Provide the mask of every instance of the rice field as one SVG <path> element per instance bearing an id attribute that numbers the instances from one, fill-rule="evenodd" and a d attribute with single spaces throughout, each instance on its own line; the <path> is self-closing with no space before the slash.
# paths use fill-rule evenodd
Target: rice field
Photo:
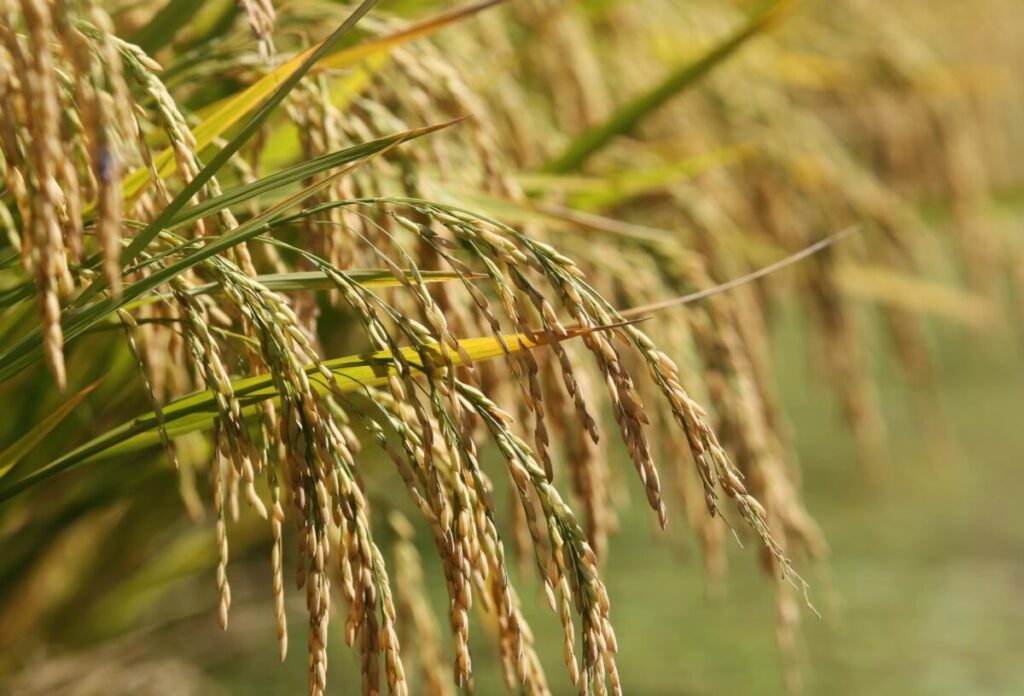
<path id="1" fill-rule="evenodd" d="M 1016 2 L 843 1 L 487 0 L 472 2 L 0 0 L 0 398 L 8 405 L 0 424 L 0 690 L 12 693 L 500 693 L 1016 693 L 1023 612 L 1015 464 L 1024 447 L 1016 426 L 1024 250 L 1020 196 L 1023 108 Z"/>

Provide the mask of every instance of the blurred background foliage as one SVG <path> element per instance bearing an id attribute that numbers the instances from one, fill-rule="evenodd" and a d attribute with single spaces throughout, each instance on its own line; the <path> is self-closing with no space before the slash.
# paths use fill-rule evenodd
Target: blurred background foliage
<path id="1" fill-rule="evenodd" d="M 782 693 L 786 685 L 809 693 L 1012 694 L 1024 687 L 1024 533 L 1019 501 L 1024 434 L 1019 421 L 1024 275 L 1024 47 L 1019 38 L 1024 6 L 1013 0 L 860 0 L 751 3 L 722 0 L 511 0 L 400 45 L 382 42 L 355 62 L 313 76 L 336 109 L 357 113 L 344 137 L 353 142 L 470 113 L 477 124 L 454 127 L 413 143 L 374 177 L 397 182 L 412 169 L 423 198 L 463 205 L 543 238 L 580 263 L 603 293 L 622 309 L 662 300 L 751 271 L 854 223 L 861 231 L 835 248 L 737 292 L 728 309 L 666 308 L 642 327 L 693 376 L 693 388 L 713 413 L 723 397 L 713 381 L 717 344 L 699 333 L 732 324 L 769 374 L 772 428 L 788 458 L 782 468 L 823 533 L 830 552 L 818 559 L 796 524 L 789 544 L 821 618 L 765 579 L 755 537 L 710 531 L 673 491 L 668 533 L 658 530 L 620 444 L 603 441 L 618 518 L 602 566 L 611 601 L 624 689 L 633 694 Z M 307 670 L 303 621 L 290 623 L 292 653 L 277 665 L 266 525 L 246 513 L 230 525 L 233 599 L 230 631 L 217 630 L 214 531 L 201 474 L 212 450 L 204 438 L 189 434 L 176 442 L 183 472 L 172 471 L 159 447 L 91 464 L 0 507 L 0 690 L 11 693 L 293 693 Z M 162 62 L 162 80 L 195 124 L 268 70 L 236 2 L 108 3 L 116 32 Z M 39 364 L 0 386 L 0 450 L 95 381 L 96 387 L 13 471 L 29 471 L 151 407 L 121 332 L 84 335 L 66 349 L 68 392 L 60 392 Z M 388 564 L 411 546 L 387 520 L 417 514 L 388 458 L 367 447 L 360 455 L 360 470 Z M 260 134 L 249 159 L 270 173 L 309 156 L 303 111 L 324 95 L 296 90 Z M 563 670 L 559 619 L 547 610 L 533 568 L 511 568 L 553 693 L 575 693 Z M 346 5 L 298 0 L 278 5 L 273 37 L 279 61 L 321 38 L 348 14 Z M 357 46 L 452 8 L 452 2 L 384 2 L 344 45 Z M 473 615 L 474 682 L 478 694 L 505 688 L 488 616 Z M 350 316 L 320 296 L 317 331 L 325 356 L 364 350 Z M 422 566 L 422 587 L 438 617 L 446 615 L 444 576 L 428 533 L 419 530 L 411 543 Z M 331 691 L 356 691 L 360 668 L 338 621 L 331 625 Z M 652 435 L 671 488 L 684 487 L 685 443 Z M 0 316 L 0 345 L 8 347 L 31 324 L 33 307 L 14 307 Z M 497 517 L 511 520 L 506 481 L 495 477 Z M 448 676 L 452 642 L 443 623 L 437 639 Z M 412 693 L 429 690 L 410 659 Z M 305 611 L 288 578 L 290 615 Z M 225 186 L 245 180 L 241 169 L 222 175 Z M 3 290 L 25 280 L 7 268 Z M 365 189 L 388 190 L 368 174 Z"/>

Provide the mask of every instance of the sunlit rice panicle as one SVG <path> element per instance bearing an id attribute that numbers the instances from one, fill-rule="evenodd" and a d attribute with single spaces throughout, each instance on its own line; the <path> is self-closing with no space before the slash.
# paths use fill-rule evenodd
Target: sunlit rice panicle
<path id="1" fill-rule="evenodd" d="M 122 212 L 121 174 L 123 170 L 117 130 L 126 123 L 130 98 L 122 75 L 121 58 L 111 37 L 113 31 L 109 17 L 100 9 L 89 4 L 88 19 L 98 31 L 92 43 L 72 21 L 61 2 L 62 11 L 57 14 L 59 31 L 66 56 L 74 68 L 76 103 L 87 141 L 91 180 L 97 213 L 94 230 L 104 257 L 103 273 L 114 297 L 119 296 L 121 286 L 120 261 L 120 231 Z"/>
<path id="2" fill-rule="evenodd" d="M 218 561 L 216 571 L 216 580 L 219 598 L 217 617 L 220 628 L 227 631 L 229 611 L 231 602 L 231 593 L 227 575 L 227 568 L 229 552 L 228 546 L 225 504 L 225 496 L 222 465 L 222 450 L 224 443 L 219 436 L 219 428 L 215 438 L 214 456 L 210 466 L 210 476 L 214 509 L 216 517 L 216 544 Z"/>
<path id="3" fill-rule="evenodd" d="M 63 332 L 61 328 L 59 297 L 70 294 L 73 284 L 65 251 L 64 230 L 60 219 L 67 203 L 60 181 L 72 173 L 63 165 L 63 142 L 60 131 L 61 111 L 60 86 L 50 45 L 55 41 L 51 8 L 41 0 L 27 0 L 20 4 L 20 12 L 10 0 L 3 5 L 4 25 L 0 33 L 11 61 L 5 68 L 13 70 L 5 83 L 14 93 L 3 109 L 5 122 L 4 157 L 8 167 L 22 170 L 7 178 L 13 179 L 21 208 L 23 229 L 21 251 L 25 266 L 35 273 L 37 300 L 42 322 L 46 360 L 57 383 L 62 389 L 66 380 L 63 353 Z M 27 36 L 24 43 L 14 30 L 23 23 Z M 17 150 L 20 145 L 24 147 L 25 160 Z"/>
<path id="4" fill-rule="evenodd" d="M 199 173 L 201 166 L 196 149 L 196 141 L 185 119 L 173 97 L 158 76 L 163 67 L 135 45 L 115 37 L 113 40 L 124 59 L 128 75 L 139 84 L 148 97 L 152 100 L 164 132 L 167 136 L 174 156 L 178 175 L 187 183 Z M 201 236 L 206 234 L 206 225 L 202 219 L 196 222 L 196 233 Z"/>
<path id="5" fill-rule="evenodd" d="M 464 385 L 459 391 L 469 407 L 473 408 L 482 419 L 499 447 L 524 506 L 536 499 L 543 515 L 550 545 L 550 555 L 542 564 L 546 590 L 551 601 L 556 587 L 563 601 L 559 612 L 565 637 L 565 659 L 574 683 L 582 681 L 581 688 L 593 688 L 602 693 L 607 685 L 613 694 L 621 692 L 613 653 L 617 650 L 611 626 L 608 622 L 609 603 L 606 590 L 598 575 L 597 560 L 578 523 L 555 489 L 548 483 L 544 472 L 523 442 L 503 426 L 506 419 L 502 412 L 479 391 Z M 568 609 L 572 603 L 580 617 L 583 641 L 582 654 L 578 661 L 572 646 L 575 630 Z"/>
<path id="6" fill-rule="evenodd" d="M 674 476 L 713 583 L 724 573 L 727 533 L 738 517 L 758 541 L 764 568 L 775 577 L 779 642 L 789 659 L 798 640 L 801 561 L 826 554 L 820 531 L 800 499 L 799 471 L 771 372 L 769 318 L 794 289 L 866 461 L 882 462 L 885 444 L 875 382 L 859 336 L 861 313 L 842 273 L 860 263 L 912 275 L 921 268 L 926 227 L 912 202 L 930 184 L 951 195 L 965 269 L 983 287 L 1001 263 L 982 222 L 985 194 L 966 110 L 929 95 L 921 72 L 935 65 L 901 21 L 877 47 L 839 30 L 799 36 L 823 55 L 832 47 L 853 68 L 824 70 L 768 35 L 611 139 L 583 163 L 560 171 L 558 153 L 606 122 L 646 81 L 747 21 L 730 3 L 622 3 L 583 10 L 560 0 L 513 3 L 422 41 L 452 19 L 412 23 L 372 16 L 352 44 L 336 44 L 253 133 L 247 121 L 288 78 L 292 55 L 310 48 L 349 11 L 335 3 L 244 0 L 207 28 L 184 24 L 153 28 L 143 22 L 163 11 L 71 0 L 0 0 L 0 225 L 20 256 L 27 280 L 1 292 L 5 318 L 20 298 L 38 304 L 40 351 L 60 387 L 67 381 L 63 342 L 120 328 L 152 412 L 125 425 L 165 447 L 192 517 L 203 514 L 192 466 L 209 460 L 218 623 L 227 629 L 232 589 L 227 576 L 230 516 L 235 577 L 255 535 L 234 530 L 262 520 L 269 534 L 270 588 L 279 658 L 289 650 L 285 544 L 294 543 L 296 584 L 305 597 L 308 692 L 326 694 L 331 620 L 358 657 L 363 693 L 448 693 L 473 687 L 477 615 L 494 643 L 508 689 L 541 695 L 551 692 L 512 580 L 510 557 L 535 574 L 563 633 L 560 647 L 568 676 L 582 694 L 622 693 L 608 591 L 601 578 L 620 500 L 639 492 L 664 528 L 673 502 L 665 492 Z M 907 308 L 889 298 L 882 312 L 904 372 L 922 391 L 926 421 L 941 421 L 927 342 Z M 821 254 L 788 273 L 739 287 L 752 270 L 857 220 L 873 235 L 849 252 Z M 372 149 L 375 138 L 464 116 L 470 119 L 418 141 Z M 439 561 L 433 578 L 421 566 L 405 509 L 415 510 Z M 903 191 L 922 146 L 941 148 L 938 171 Z M 152 224 L 197 176 L 206 182 L 162 227 Z M 365 153 L 341 167 L 310 166 L 356 145 Z M 443 581 L 444 606 L 436 620 L 422 587 Z M 857 84 L 884 86 L 861 116 Z M 925 119 L 936 132 L 905 141 L 902 130 Z M 880 3 L 870 0 L 837 16 L 873 17 Z M 21 358 L 4 333 L 0 370 Z M 633 467 L 613 468 L 616 432 Z M 203 443 L 194 430 L 213 429 L 211 452 L 189 457 Z M 637 325 L 651 304 L 677 314 Z M 153 233 L 145 248 L 123 256 L 134 235 Z M 438 622 L 451 634 L 451 655 L 441 648 Z M 326 359 L 338 347 L 354 353 L 350 362 Z M 492 500 L 508 490 L 511 511 Z M 274 176 L 300 171 L 284 185 Z"/>
<path id="7" fill-rule="evenodd" d="M 280 491 L 275 478 L 271 480 L 271 486 L 274 499 L 271 510 L 272 550 L 271 554 L 272 578 L 274 601 L 275 622 L 277 631 L 279 656 L 281 661 L 285 660 L 288 648 L 287 618 L 285 607 L 285 598 L 283 568 L 283 557 L 284 551 L 282 526 L 284 521 L 284 511 L 280 501 Z M 272 475 L 273 467 L 267 467 L 268 475 Z"/>
<path id="8" fill-rule="evenodd" d="M 565 659 L 571 678 L 584 690 L 620 692 L 608 598 L 596 564 L 608 530 L 605 474 L 592 452 L 599 436 L 571 358 L 560 342 L 572 335 L 563 320 L 593 330 L 618 320 L 608 304 L 587 284 L 582 270 L 568 256 L 501 223 L 457 209 L 414 201 L 380 199 L 364 203 L 365 212 L 327 211 L 327 223 L 360 222 L 348 240 L 325 243 L 327 261 L 311 254 L 303 257 L 333 281 L 341 304 L 356 315 L 373 345 L 393 355 L 380 415 L 360 418 L 386 449 L 391 448 L 377 417 L 397 432 L 402 451 L 390 450 L 408 489 L 430 523 L 447 580 L 456 684 L 470 686 L 469 614 L 475 600 L 483 603 L 497 618 L 502 661 L 509 684 L 524 683 L 532 694 L 548 691 L 508 577 L 505 554 L 490 501 L 491 485 L 478 460 L 474 438 L 485 432 L 496 442 L 515 486 L 540 575 L 563 626 Z M 344 637 L 361 654 L 363 688 L 371 694 L 379 689 L 381 658 L 391 692 L 406 692 L 396 624 L 397 615 L 381 553 L 371 538 L 369 508 L 356 473 L 356 443 L 340 409 L 323 391 L 334 393 L 334 376 L 321 362 L 314 338 L 316 314 L 301 317 L 293 302 L 260 284 L 252 257 L 240 246 L 236 255 L 215 256 L 170 282 L 180 340 L 200 382 L 214 394 L 217 428 L 211 477 L 216 518 L 218 619 L 226 629 L 230 597 L 227 570 L 226 516 L 237 518 L 240 494 L 257 514 L 271 521 L 274 607 L 281 658 L 287 649 L 283 578 L 282 496 L 292 508 L 299 544 L 297 579 L 307 597 L 310 694 L 325 692 L 332 566 L 336 566 L 348 608 Z M 512 419 L 478 388 L 471 361 L 456 338 L 472 320 L 500 337 L 503 323 L 483 293 L 464 283 L 483 319 L 469 320 L 454 312 L 448 291 L 431 293 L 417 275 L 423 259 L 447 263 L 465 277 L 476 266 L 485 275 L 504 320 L 515 330 L 549 345 L 557 361 L 557 373 L 529 352 L 508 357 L 532 415 L 533 449 L 512 431 Z M 87 25 L 81 34 L 66 26 L 94 160 L 102 155 L 100 134 L 120 120 L 102 109 L 96 81 L 81 77 L 97 68 L 81 37 L 116 48 L 128 74 L 154 106 L 182 181 L 189 182 L 201 169 L 196 142 L 173 95 L 157 75 L 161 68 L 136 46 Z M 630 337 L 670 393 L 679 391 L 671 361 L 628 326 L 611 335 L 591 330 L 582 337 L 611 395 L 614 418 L 661 525 L 667 520 L 646 429 L 649 419 L 622 352 Z M 368 137 L 391 117 L 368 108 L 366 120 L 341 122 L 321 89 L 297 93 L 292 108 L 296 120 L 311 127 L 304 133 L 307 158 L 331 151 L 343 130 Z M 573 450 L 572 479 L 586 506 L 591 542 L 556 488 L 549 424 L 552 408 L 559 408 L 563 388 L 582 429 Z M 400 311 L 348 280 L 331 259 L 352 258 L 339 247 L 355 244 L 366 258 L 386 267 L 401 288 Z M 265 409 L 261 436 L 255 439 L 247 420 L 247 402 L 235 390 L 229 366 L 240 355 L 254 373 L 268 374 L 279 403 Z M 443 75 L 457 104 L 476 107 L 472 92 L 436 55 L 421 60 L 399 54 L 425 97 L 431 76 Z M 146 146 L 144 111 L 137 108 L 129 123 L 156 188 L 139 209 L 166 203 L 171 195 Z M 487 188 L 515 193 L 515 184 L 501 177 L 497 152 L 480 128 L 474 148 Z M 201 276 L 211 277 L 226 299 L 221 306 L 191 292 Z M 114 219 L 117 202 L 103 195 L 103 172 L 95 176 L 100 218 Z M 160 234 L 153 253 L 171 253 L 187 241 L 168 231 Z M 255 483 L 265 468 L 273 497 L 268 510 Z M 216 211 L 223 233 L 239 228 L 233 214 L 225 209 Z M 420 353 L 415 366 L 401 353 L 396 332 Z M 382 184 L 377 170 L 357 184 L 372 190 Z M 737 495 L 743 510 L 759 509 L 744 491 Z M 208 219 L 192 222 L 199 236 L 212 232 Z M 691 416 L 705 439 L 714 437 L 698 417 Z M 213 178 L 205 188 L 207 198 L 221 194 Z M 165 263 L 148 251 L 143 257 L 156 269 Z M 716 469 L 728 472 L 727 460 L 716 452 Z M 394 213 L 393 208 L 407 207 L 418 220 Z M 548 406 L 542 378 L 556 394 Z M 430 98 L 421 98 L 417 105 L 426 114 Z M 677 409 L 700 410 L 691 401 Z M 347 190 L 333 187 L 335 199 Z"/>

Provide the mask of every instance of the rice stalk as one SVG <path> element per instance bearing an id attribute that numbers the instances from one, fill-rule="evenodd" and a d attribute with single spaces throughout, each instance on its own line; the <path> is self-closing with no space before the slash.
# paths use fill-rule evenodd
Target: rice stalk
<path id="1" fill-rule="evenodd" d="M 877 468 L 887 456 L 877 388 L 859 338 L 862 318 L 844 270 L 863 262 L 911 279 L 923 268 L 926 225 L 894 181 L 907 182 L 897 106 L 905 100 L 932 120 L 943 151 L 939 187 L 951 196 L 966 269 L 982 291 L 1000 256 L 990 242 L 963 112 L 933 103 L 919 76 L 933 61 L 899 25 L 869 60 L 828 74 L 897 91 L 877 97 L 888 118 L 855 123 L 883 154 L 871 165 L 844 138 L 848 123 L 797 99 L 794 80 L 843 106 L 855 92 L 816 73 L 826 64 L 786 53 L 782 30 L 823 49 L 844 31 L 808 32 L 799 13 L 768 35 L 794 3 L 770 2 L 747 17 L 722 2 L 610 4 L 586 13 L 564 2 L 475 3 L 413 23 L 322 2 L 277 6 L 254 0 L 210 35 L 177 20 L 158 27 L 184 0 L 157 10 L 112 3 L 7 1 L 0 10 L 0 149 L 3 155 L 0 218 L 13 252 L 3 266 L 1 382 L 13 391 L 42 359 L 59 390 L 77 382 L 85 342 L 125 338 L 94 364 L 113 368 L 118 354 L 131 369 L 113 388 L 141 392 L 144 412 L 76 447 L 30 453 L 90 391 L 80 391 L 0 456 L 0 493 L 16 532 L 57 481 L 96 481 L 98 507 L 118 488 L 94 462 L 160 445 L 176 469 L 186 508 L 198 519 L 207 497 L 214 516 L 205 556 L 214 573 L 217 623 L 226 630 L 247 544 L 237 528 L 257 519 L 269 540 L 270 589 L 278 657 L 289 650 L 285 549 L 295 550 L 294 582 L 305 597 L 309 693 L 326 692 L 332 613 L 359 659 L 363 692 L 404 694 L 414 685 L 436 694 L 473 686 L 473 608 L 491 617 L 506 684 L 533 694 L 551 691 L 509 570 L 514 561 L 533 568 L 560 626 L 566 674 L 582 693 L 622 693 L 610 598 L 601 575 L 623 490 L 638 490 L 663 529 L 671 516 L 666 476 L 673 477 L 713 582 L 724 574 L 726 531 L 753 536 L 775 584 L 779 641 L 791 663 L 798 637 L 802 562 L 827 553 L 820 531 L 800 499 L 799 466 L 774 381 L 768 346 L 770 316 L 787 292 L 796 290 L 866 463 Z M 882 308 L 903 372 L 920 391 L 924 423 L 941 421 L 927 338 L 904 307 Z M 424 578 L 408 521 L 368 490 L 384 456 L 397 475 L 395 499 L 409 504 L 441 561 L 439 577 Z M 439 622 L 432 616 L 418 586 L 443 581 L 447 600 Z M 613 465 L 607 437 L 616 431 L 638 480 L 631 483 Z M 859 240 L 825 252 L 824 235 L 854 223 L 865 228 Z M 622 88 L 677 65 L 657 87 L 630 100 Z M 439 623 L 452 635 L 451 684 L 440 672 Z M 189 447 L 200 441 L 210 492 L 199 494 Z M 493 497 L 506 480 L 513 504 L 511 525 L 499 515 Z M 665 27 L 684 27 L 693 41 L 665 40 Z M 677 314 L 637 325 L 635 315 L 671 310 Z M 845 37 L 835 51 L 856 53 L 864 47 Z"/>

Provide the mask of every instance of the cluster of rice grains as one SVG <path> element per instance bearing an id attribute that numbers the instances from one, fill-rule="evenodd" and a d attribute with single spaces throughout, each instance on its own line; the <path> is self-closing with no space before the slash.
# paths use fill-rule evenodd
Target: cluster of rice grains
<path id="1" fill-rule="evenodd" d="M 987 208 L 983 141 L 975 124 L 987 104 L 983 87 L 948 68 L 921 31 L 949 31 L 947 15 L 924 4 L 893 16 L 871 0 L 839 9 L 806 7 L 789 21 L 782 41 L 769 34 L 758 39 L 682 97 L 649 114 L 642 127 L 614 141 L 580 173 L 540 179 L 531 187 L 530 236 L 549 238 L 587 270 L 595 287 L 621 307 L 658 306 L 663 298 L 690 294 L 740 276 L 765 262 L 757 247 L 795 251 L 856 222 L 863 226 L 861 237 L 808 261 L 786 278 L 796 279 L 794 298 L 805 306 L 824 369 L 838 393 L 868 473 L 877 479 L 885 476 L 886 436 L 872 371 L 863 344 L 863 298 L 876 299 L 899 364 L 918 401 L 919 426 L 939 458 L 953 451 L 934 384 L 931 352 L 910 292 L 874 298 L 842 272 L 860 263 L 908 278 L 935 263 L 931 232 L 912 203 L 925 190 L 950 202 L 954 218 L 949 230 L 970 281 L 990 298 L 994 278 L 1018 279 L 1019 245 L 993 228 L 993 212 Z M 534 171 L 557 159 L 566 133 L 581 133 L 602 123 L 622 100 L 657 84 L 657 76 L 699 59 L 702 46 L 712 45 L 744 22 L 731 3 L 618 3 L 595 15 L 562 0 L 535 0 L 509 5 L 505 14 L 483 16 L 479 31 L 442 37 L 472 85 L 493 92 L 488 120 L 517 145 L 505 153 L 521 170 Z M 704 369 L 686 374 L 686 388 L 714 408 L 710 420 L 745 476 L 744 484 L 765 507 L 771 530 L 784 555 L 825 553 L 822 536 L 799 499 L 799 471 L 773 381 L 765 321 L 788 279 L 772 278 L 758 287 L 739 288 L 679 311 L 681 321 L 652 321 L 647 331 L 665 350 L 700 363 Z M 677 478 L 690 519 L 703 545 L 709 576 L 715 579 L 723 570 L 721 519 L 707 515 L 701 489 L 682 471 Z M 780 582 L 778 600 L 780 644 L 793 656 L 798 609 L 790 583 Z M 847 27 L 871 25 L 886 14 L 885 41 L 869 41 Z M 658 428 L 666 454 L 675 451 L 667 428 Z M 678 39 L 683 26 L 692 42 Z"/>
<path id="2" fill-rule="evenodd" d="M 17 206 L 20 223 L 17 227 L 5 205 L 1 221 L 13 247 L 20 249 L 25 268 L 34 274 L 41 319 L 45 334 L 46 358 L 57 381 L 62 387 L 66 379 L 62 348 L 63 336 L 60 324 L 60 299 L 69 297 L 77 283 L 68 267 L 83 262 L 83 215 L 86 202 L 93 201 L 94 217 L 91 227 L 103 256 L 102 270 L 115 293 L 120 286 L 121 142 L 132 135 L 135 127 L 117 49 L 107 37 L 91 43 L 73 23 L 66 2 L 23 1 L 5 1 L 0 7 L 0 129 L 6 186 Z M 98 27 L 110 28 L 110 20 L 102 10 L 87 2 L 83 16 Z"/>
<path id="3" fill-rule="evenodd" d="M 383 675 L 392 694 L 408 692 L 396 625 L 398 614 L 355 458 L 360 445 L 348 421 L 352 417 L 390 454 L 433 533 L 447 583 L 456 685 L 470 686 L 469 615 L 475 601 L 496 619 L 507 683 L 545 694 L 546 681 L 513 589 L 492 498 L 493 485 L 479 462 L 476 442 L 489 435 L 503 458 L 517 503 L 517 537 L 522 558 L 533 557 L 552 609 L 563 623 L 565 664 L 582 692 L 620 692 L 608 598 L 589 536 L 603 549 L 609 525 L 608 472 L 595 468 L 598 425 L 563 340 L 580 334 L 608 388 L 614 418 L 661 525 L 667 517 L 647 436 L 648 416 L 622 353 L 633 348 L 664 394 L 698 461 L 711 512 L 720 486 L 778 555 L 781 549 L 768 534 L 763 508 L 747 493 L 696 404 L 683 391 L 675 364 L 586 283 L 582 270 L 555 249 L 491 220 L 415 198 L 369 198 L 365 193 L 427 194 L 416 172 L 454 167 L 444 147 L 435 145 L 426 156 L 394 157 L 339 181 L 299 216 L 311 242 L 302 262 L 323 272 L 336 285 L 331 297 L 360 321 L 373 349 L 390 352 L 386 388 L 365 388 L 362 402 L 342 394 L 315 347 L 316 309 L 302 298 L 288 299 L 257 282 L 254 260 L 243 244 L 172 279 L 157 305 L 136 310 L 152 323 L 141 324 L 131 311 L 119 315 L 154 402 L 194 387 L 211 389 L 218 413 L 210 471 L 217 553 L 218 621 L 227 628 L 231 603 L 228 521 L 239 516 L 239 497 L 272 527 L 272 583 L 281 657 L 287 653 L 283 522 L 292 517 L 298 538 L 297 583 L 307 595 L 310 694 L 324 693 L 333 577 L 348 605 L 344 637 L 361 654 L 364 692 L 378 693 Z M 4 4 L 5 93 L 18 108 L 4 111 L 5 178 L 20 208 L 24 263 L 35 272 L 51 370 L 64 383 L 58 299 L 91 280 L 86 267 L 82 220 L 90 220 L 111 294 L 121 287 L 119 225 L 123 217 L 151 220 L 172 197 L 147 144 L 156 126 L 169 143 L 179 179 L 187 183 L 203 168 L 187 119 L 159 77 L 160 67 L 138 47 L 110 35 L 110 20 L 93 6 L 81 20 L 64 4 Z M 292 93 L 285 113 L 299 125 L 304 156 L 312 157 L 402 126 L 402 118 L 437 121 L 436 101 L 461 112 L 483 110 L 455 70 L 430 47 L 394 53 L 409 84 L 369 95 L 344 115 L 330 101 L 327 79 L 315 80 Z M 456 336 L 492 333 L 505 348 L 524 413 L 532 414 L 532 447 L 513 430 L 516 420 L 487 395 L 509 389 L 496 370 L 479 376 Z M 586 532 L 554 484 L 558 455 L 550 443 L 549 424 L 556 406 L 559 430 L 580 431 L 571 459 L 572 479 L 588 513 Z M 460 168 L 478 172 L 484 190 L 517 196 L 515 184 L 504 177 L 490 132 L 477 127 Z M 276 399 L 263 401 L 254 430 L 232 385 L 232 364 L 249 373 L 269 373 Z M 362 263 L 387 267 L 406 292 L 386 300 L 349 279 L 343 269 Z M 165 230 L 143 253 L 132 274 L 148 274 L 189 245 L 187 238 Z M 417 268 L 424 263 L 455 269 L 471 304 L 451 290 L 428 292 Z M 154 184 L 122 211 L 120 180 L 125 169 L 146 167 Z M 197 238 L 237 228 L 237 220 L 225 208 L 212 220 L 197 220 L 187 232 Z M 418 628 L 427 626 L 415 588 L 403 586 L 400 600 Z M 209 278 L 224 290 L 220 304 L 191 290 Z M 558 360 L 556 370 L 523 348 L 548 343 Z M 425 669 L 436 661 L 435 647 L 418 640 Z M 199 196 L 217 196 L 221 187 L 212 178 Z M 240 174 L 255 178 L 259 151 Z M 255 28 L 268 18 L 245 6 Z M 475 281 L 486 278 L 499 308 Z M 270 252 L 264 261 L 281 271 L 282 259 Z M 173 463 L 179 465 L 171 438 L 162 433 Z M 567 329 L 556 306 L 577 325 Z"/>
<path id="4" fill-rule="evenodd" d="M 780 642 L 793 653 L 803 582 L 789 558 L 824 555 L 823 538 L 799 498 L 799 472 L 773 382 L 765 321 L 776 287 L 742 287 L 680 311 L 683 320 L 636 325 L 615 307 L 638 307 L 709 287 L 750 270 L 739 229 L 758 230 L 762 247 L 797 249 L 853 220 L 865 220 L 886 232 L 869 247 L 874 261 L 902 268 L 916 263 L 907 234 L 921 226 L 906 206 L 850 155 L 832 125 L 788 101 L 786 87 L 761 79 L 709 81 L 681 112 L 666 108 L 639 137 L 618 144 L 607 161 L 650 164 L 621 190 L 586 189 L 551 177 L 530 200 L 511 171 L 538 169 L 562 146 L 562 133 L 584 130 L 607 116 L 621 84 L 641 84 L 666 63 L 652 26 L 689 26 L 716 36 L 738 19 L 719 2 L 698 3 L 685 10 L 654 2 L 618 3 L 613 21 L 594 23 L 560 0 L 525 0 L 444 33 L 438 44 L 422 41 L 389 48 L 388 61 L 368 62 L 340 76 L 316 69 L 289 94 L 280 113 L 231 164 L 230 178 L 253 183 L 274 156 L 274 135 L 292 129 L 303 161 L 415 126 L 473 114 L 466 123 L 393 150 L 326 182 L 278 227 L 303 241 L 294 247 L 264 235 L 206 259 L 162 287 L 156 301 L 119 314 L 161 426 L 161 402 L 199 388 L 213 392 L 217 411 L 210 476 L 215 524 L 219 623 L 227 629 L 231 602 L 229 524 L 244 503 L 270 525 L 274 612 L 282 661 L 287 653 L 285 525 L 296 528 L 296 585 L 305 591 L 310 694 L 325 692 L 333 584 L 346 602 L 344 638 L 360 655 L 364 693 L 408 693 L 405 659 L 416 663 L 417 690 L 441 694 L 471 687 L 470 616 L 475 607 L 491 618 L 508 686 L 547 694 L 547 682 L 511 579 L 511 560 L 534 569 L 564 630 L 564 663 L 581 693 L 621 692 L 608 594 L 598 572 L 616 525 L 614 506 L 628 488 L 599 433 L 616 428 L 656 520 L 664 528 L 670 512 L 655 459 L 663 459 L 703 549 L 709 579 L 721 577 L 730 520 L 741 520 L 760 541 L 766 567 L 778 581 Z M 262 211 L 262 199 L 159 234 L 122 276 L 122 220 L 151 221 L 203 167 L 188 113 L 144 50 L 113 35 L 111 19 L 92 3 L 0 0 L 0 134 L 6 187 L 19 219 L 0 205 L 2 223 L 34 277 L 50 369 L 64 383 L 60 303 L 95 280 L 95 250 L 108 292 L 164 267 L 205 237 L 229 232 Z M 868 371 L 856 349 L 851 305 L 832 270 L 836 259 L 814 260 L 798 276 L 854 431 L 869 462 L 880 461 L 883 435 Z M 246 40 L 227 53 L 257 75 L 346 15 L 335 3 L 303 2 L 274 8 L 265 0 L 243 1 Z M 440 672 L 439 626 L 420 587 L 425 583 L 410 522 L 366 486 L 367 441 L 387 453 L 428 528 L 443 569 L 455 680 Z M 378 360 L 378 381 L 352 391 L 322 358 L 324 306 L 348 316 Z M 729 144 L 756 125 L 799 124 L 758 144 L 757 157 L 738 156 L 742 177 L 718 166 L 694 182 L 662 161 Z M 892 307 L 886 312 L 908 374 L 927 385 L 929 357 L 912 316 Z M 257 275 L 297 270 L 320 272 L 331 284 L 325 294 L 272 292 Z M 202 513 L 190 466 L 160 428 L 191 513 Z M 461 338 L 491 335 L 504 350 L 502 360 L 474 363 Z M 382 292 L 361 285 L 348 270 L 385 267 L 397 287 Z M 237 390 L 236 375 L 268 375 L 273 387 L 261 399 Z M 218 65 L 183 59 L 176 79 L 218 76 Z M 152 183 L 122 201 L 121 178 L 140 167 Z M 375 34 L 393 34 L 401 24 L 374 15 L 359 26 Z M 503 463 L 500 483 L 481 465 L 488 440 Z M 175 178 L 148 148 L 155 141 L 169 144 Z M 508 526 L 493 495 L 507 488 L 512 499 Z M 453 282 L 427 285 L 422 272 L 453 271 Z M 193 202 L 218 196 L 222 185 L 211 177 Z M 686 122 L 685 146 L 666 136 Z M 503 213 L 521 217 L 519 229 L 497 221 Z M 703 369 L 681 370 L 669 353 Z M 469 211 L 491 204 L 499 210 L 491 216 Z M 220 297 L 195 291 L 212 281 Z M 595 399 L 603 383 L 608 409 Z M 782 60 L 766 42 L 768 62 Z"/>

